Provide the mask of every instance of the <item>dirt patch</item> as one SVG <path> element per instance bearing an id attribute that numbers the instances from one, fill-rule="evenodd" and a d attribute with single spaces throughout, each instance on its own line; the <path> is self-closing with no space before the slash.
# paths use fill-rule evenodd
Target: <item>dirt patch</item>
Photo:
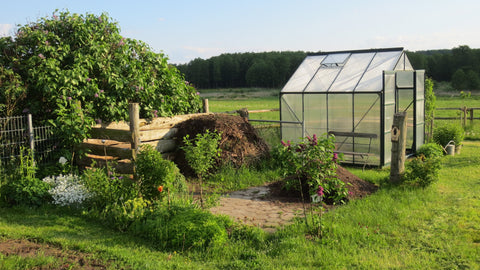
<path id="1" fill-rule="evenodd" d="M 207 130 L 221 132 L 220 149 L 222 150 L 218 165 L 226 164 L 230 163 L 237 167 L 242 165 L 251 163 L 268 154 L 269 150 L 268 146 L 262 138 L 261 138 L 253 127 L 245 118 L 238 116 L 223 114 L 214 114 L 210 115 L 203 115 L 186 120 L 178 125 L 179 131 L 177 135 L 177 145 L 183 145 L 183 139 L 187 134 L 193 139 L 198 133 L 203 133 Z M 184 156 L 183 151 L 178 151 L 174 160 L 184 175 L 194 175 L 187 163 Z"/>
<path id="2" fill-rule="evenodd" d="M 23 239 L 0 239 L 0 253 L 6 256 L 16 255 L 22 257 L 26 257 L 47 256 L 58 258 L 57 263 L 59 265 L 46 265 L 33 269 L 90 269 L 107 269 L 106 265 L 101 263 L 96 260 L 92 259 L 92 255 L 76 251 L 64 250 L 49 244 L 41 243 L 43 244 L 37 243 Z"/>
<path id="3" fill-rule="evenodd" d="M 342 181 L 347 184 L 347 188 L 349 192 L 348 199 L 350 200 L 362 198 L 375 192 L 378 188 L 377 186 L 358 177 L 347 170 L 341 166 L 337 166 L 337 177 Z M 270 195 L 271 199 L 283 201 L 288 202 L 302 202 L 302 196 L 300 192 L 286 190 L 284 186 L 283 181 L 280 181 L 269 184 L 270 191 Z M 309 197 L 308 190 L 305 190 L 304 195 L 305 200 L 309 202 Z"/>

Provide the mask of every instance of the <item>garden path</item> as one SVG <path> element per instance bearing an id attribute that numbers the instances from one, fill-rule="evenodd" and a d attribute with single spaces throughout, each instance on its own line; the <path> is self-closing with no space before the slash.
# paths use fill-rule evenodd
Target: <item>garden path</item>
<path id="1" fill-rule="evenodd" d="M 236 221 L 246 224 L 256 226 L 269 232 L 273 232 L 279 227 L 292 223 L 292 219 L 296 216 L 302 215 L 303 211 L 303 205 L 299 201 L 293 203 L 291 199 L 271 196 L 271 186 L 267 186 L 253 187 L 248 189 L 237 191 L 221 197 L 219 205 L 210 209 L 211 213 L 228 215 Z"/>

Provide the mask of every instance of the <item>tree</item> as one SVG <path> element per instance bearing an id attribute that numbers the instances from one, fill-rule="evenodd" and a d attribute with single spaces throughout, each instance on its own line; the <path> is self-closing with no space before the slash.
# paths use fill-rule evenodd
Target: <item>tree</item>
<path id="1" fill-rule="evenodd" d="M 451 79 L 452 86 L 458 90 L 461 90 L 468 89 L 468 84 L 467 77 L 463 69 L 458 69 L 452 76 L 452 81 Z"/>
<path id="2" fill-rule="evenodd" d="M 112 21 L 105 13 L 99 16 L 91 14 L 81 15 L 55 11 L 51 17 L 42 18 L 35 22 L 19 27 L 15 37 L 4 37 L 0 39 L 0 52 L 2 101 L 6 100 L 3 93 L 13 85 L 26 88 L 25 98 L 16 101 L 13 113 L 31 112 L 36 120 L 47 121 L 57 127 L 57 136 L 63 139 L 63 145 L 70 149 L 87 137 L 94 119 L 112 121 L 127 120 L 129 116 L 128 107 L 130 102 L 139 102 L 141 117 L 167 116 L 200 111 L 201 101 L 195 89 L 185 81 L 183 77 L 175 67 L 168 65 L 166 56 L 155 53 L 143 42 L 122 37 L 117 23 Z M 15 97 L 23 97 L 21 93 L 15 93 Z"/>
<path id="3" fill-rule="evenodd" d="M 143 42 L 122 37 L 117 23 L 113 21 L 105 14 L 98 16 L 92 14 L 80 15 L 67 12 L 55 13 L 50 17 L 42 18 L 35 22 L 20 27 L 14 38 L 8 37 L 0 39 L 0 62 L 6 69 L 11 70 L 20 76 L 22 83 L 27 86 L 27 96 L 17 108 L 17 112 L 28 109 L 38 119 L 55 119 L 59 113 L 57 104 L 65 103 L 68 108 L 74 103 L 80 101 L 83 107 L 91 107 L 89 111 L 84 110 L 85 116 L 109 121 L 124 120 L 128 119 L 128 102 L 140 102 L 142 117 L 164 116 L 199 111 L 201 102 L 194 88 L 185 83 L 184 79 L 177 69 L 169 65 L 164 55 L 155 53 Z"/>

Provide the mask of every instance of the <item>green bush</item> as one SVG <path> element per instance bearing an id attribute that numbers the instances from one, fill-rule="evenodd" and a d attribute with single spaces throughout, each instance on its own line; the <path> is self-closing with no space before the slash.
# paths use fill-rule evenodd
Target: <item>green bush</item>
<path id="1" fill-rule="evenodd" d="M 0 196 L 0 200 L 7 205 L 20 205 L 39 206 L 50 201 L 52 199 L 48 191 L 51 186 L 35 177 L 36 168 L 33 156 L 29 150 L 21 149 L 19 157 L 11 160 L 9 164 L 0 164 L 1 168 Z"/>
<path id="2" fill-rule="evenodd" d="M 197 208 L 192 205 L 181 205 L 173 204 L 167 207 L 165 204 L 159 204 L 149 218 L 132 226 L 132 230 L 138 235 L 147 239 L 158 245 L 158 248 L 183 251 L 192 249 L 221 248 L 228 240 L 227 228 L 232 227 L 232 221 L 228 218 L 224 216 L 216 216 L 207 211 Z"/>
<path id="3" fill-rule="evenodd" d="M 186 190 L 186 184 L 184 176 L 180 172 L 176 164 L 163 158 L 161 153 L 157 151 L 150 145 L 144 145 L 139 153 L 135 162 L 136 168 L 136 175 L 139 181 L 139 189 L 142 197 L 147 200 L 153 200 L 165 197 L 167 193 L 172 194 L 178 192 L 182 192 Z"/>
<path id="4" fill-rule="evenodd" d="M 452 140 L 454 141 L 455 145 L 460 145 L 463 141 L 465 135 L 465 131 L 463 129 L 460 125 L 452 124 L 448 124 L 436 128 L 434 131 L 433 136 L 433 140 L 437 143 L 444 147 Z"/>
<path id="5" fill-rule="evenodd" d="M 92 196 L 89 200 L 92 211 L 97 214 L 101 214 L 105 217 L 108 213 L 104 212 L 108 205 L 120 204 L 138 197 L 138 187 L 136 183 L 130 179 L 114 173 L 104 168 L 94 168 L 85 170 L 82 176 L 83 183 Z"/>
<path id="6" fill-rule="evenodd" d="M 422 155 L 426 157 L 424 158 L 438 158 L 443 156 L 444 154 L 443 148 L 438 144 L 436 143 L 429 143 L 422 145 L 417 151 L 417 156 L 421 156 Z"/>
<path id="7" fill-rule="evenodd" d="M 439 177 L 439 171 L 441 168 L 441 163 L 440 158 L 427 158 L 422 155 L 415 158 L 406 163 L 405 170 L 403 177 L 403 184 L 407 186 L 424 188 L 430 185 L 434 182 L 438 181 Z"/>

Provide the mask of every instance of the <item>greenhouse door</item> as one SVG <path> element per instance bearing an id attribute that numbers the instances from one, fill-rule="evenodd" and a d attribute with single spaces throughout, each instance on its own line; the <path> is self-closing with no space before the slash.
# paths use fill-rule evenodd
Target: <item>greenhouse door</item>
<path id="1" fill-rule="evenodd" d="M 406 147 L 408 153 L 413 153 L 423 144 L 424 136 L 424 71 L 396 71 L 396 94 L 395 92 L 396 105 L 395 112 L 407 111 L 407 136 Z"/>

